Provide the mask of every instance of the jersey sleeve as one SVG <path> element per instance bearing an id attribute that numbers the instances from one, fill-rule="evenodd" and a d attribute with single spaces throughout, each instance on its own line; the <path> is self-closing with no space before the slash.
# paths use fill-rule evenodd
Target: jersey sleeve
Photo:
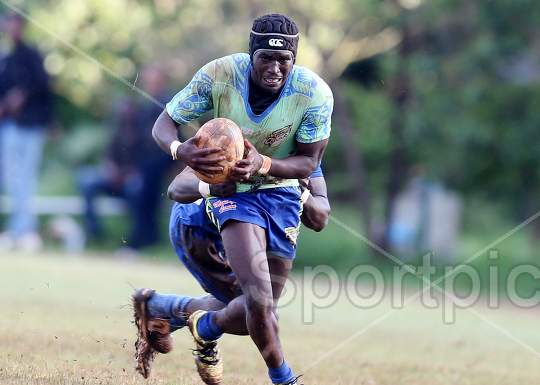
<path id="1" fill-rule="evenodd" d="M 215 61 L 207 64 L 197 72 L 188 85 L 174 96 L 172 100 L 166 105 L 167 112 L 173 120 L 180 124 L 186 124 L 196 119 L 206 112 L 213 109 L 213 91 L 215 71 Z"/>
<path id="2" fill-rule="evenodd" d="M 311 101 L 302 119 L 302 121 L 296 133 L 295 139 L 301 143 L 314 143 L 329 138 L 331 129 L 331 117 L 333 110 L 334 101 L 332 92 L 326 83 L 320 79 L 317 85 Z"/>

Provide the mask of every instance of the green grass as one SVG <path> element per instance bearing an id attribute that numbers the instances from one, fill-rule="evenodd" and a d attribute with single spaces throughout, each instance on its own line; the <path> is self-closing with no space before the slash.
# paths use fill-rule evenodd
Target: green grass
<path id="1" fill-rule="evenodd" d="M 120 260 L 107 255 L 90 255 L 80 258 L 51 254 L 33 256 L 15 253 L 0 255 L 0 286 L 2 295 L 0 301 L 0 384 L 153 384 L 201 384 L 196 372 L 191 351 L 191 338 L 186 329 L 174 334 L 175 348 L 170 354 L 158 356 L 154 365 L 153 376 L 147 381 L 134 371 L 133 348 L 135 328 L 131 322 L 130 296 L 134 287 L 147 286 L 163 292 L 176 292 L 199 296 L 203 291 L 176 260 Z M 287 359 L 297 374 L 304 373 L 301 384 L 428 384 L 432 385 L 443 384 L 539 384 L 540 378 L 540 338 L 537 309 L 526 311 L 503 304 L 499 310 L 488 309 L 482 300 L 475 306 L 474 311 L 490 320 L 491 325 L 467 310 L 456 310 L 456 324 L 448 325 L 442 323 L 442 309 L 424 309 L 417 300 L 395 312 L 391 307 L 389 290 L 382 303 L 372 309 L 359 309 L 350 304 L 343 290 L 339 300 L 328 309 L 315 309 L 315 322 L 309 325 L 302 323 L 302 300 L 314 299 L 310 292 L 302 293 L 297 280 L 298 297 L 289 305 L 280 310 L 281 339 Z M 264 363 L 249 337 L 225 336 L 220 340 L 225 366 L 224 384 L 269 384 Z M 536 352 L 530 352 L 513 339 L 521 340 Z"/>

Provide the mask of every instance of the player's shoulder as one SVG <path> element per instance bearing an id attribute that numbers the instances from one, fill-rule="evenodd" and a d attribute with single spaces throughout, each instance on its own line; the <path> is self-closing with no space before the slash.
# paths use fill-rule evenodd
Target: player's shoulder
<path id="1" fill-rule="evenodd" d="M 224 56 L 218 59 L 215 59 L 218 61 L 232 63 L 240 65 L 248 65 L 251 63 L 249 55 L 246 53 L 234 53 L 236 54 L 232 54 Z"/>
<path id="2" fill-rule="evenodd" d="M 316 73 L 312 70 L 306 67 L 295 65 L 292 74 L 291 85 L 295 92 L 302 94 L 311 98 L 315 97 L 317 95 L 332 96 L 332 92 L 328 84 Z"/>
<path id="3" fill-rule="evenodd" d="M 248 54 L 244 53 L 237 53 L 218 58 L 211 62 L 216 68 L 223 68 L 225 69 L 232 68 L 236 70 L 245 70 L 250 66 L 251 62 Z"/>
<path id="4" fill-rule="evenodd" d="M 218 58 L 210 62 L 203 68 L 203 72 L 211 74 L 215 81 L 224 82 L 232 81 L 233 79 L 244 78 L 247 71 L 251 63 L 249 55 L 244 53 L 237 53 Z"/>

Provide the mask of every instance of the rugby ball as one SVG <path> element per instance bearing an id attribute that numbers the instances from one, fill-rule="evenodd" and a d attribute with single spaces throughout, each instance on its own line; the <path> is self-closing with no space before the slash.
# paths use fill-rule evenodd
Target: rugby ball
<path id="1" fill-rule="evenodd" d="M 196 134 L 201 136 L 198 143 L 198 148 L 203 149 L 205 148 L 220 147 L 224 150 L 226 159 L 218 163 L 223 167 L 223 171 L 219 173 L 214 174 L 212 178 L 208 178 L 195 171 L 199 179 L 210 184 L 217 184 L 228 180 L 232 172 L 232 168 L 238 160 L 242 160 L 244 153 L 244 139 L 241 131 L 237 124 L 231 120 L 224 118 L 215 118 L 202 125 Z M 219 156 L 219 154 L 209 154 L 208 157 L 214 157 Z"/>

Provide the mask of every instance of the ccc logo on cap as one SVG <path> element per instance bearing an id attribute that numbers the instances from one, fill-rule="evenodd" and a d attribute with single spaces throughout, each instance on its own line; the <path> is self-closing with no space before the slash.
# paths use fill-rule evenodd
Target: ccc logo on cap
<path id="1" fill-rule="evenodd" d="M 270 46 L 275 47 L 283 47 L 284 45 L 284 40 L 282 39 L 270 39 L 268 43 L 269 43 Z"/>

